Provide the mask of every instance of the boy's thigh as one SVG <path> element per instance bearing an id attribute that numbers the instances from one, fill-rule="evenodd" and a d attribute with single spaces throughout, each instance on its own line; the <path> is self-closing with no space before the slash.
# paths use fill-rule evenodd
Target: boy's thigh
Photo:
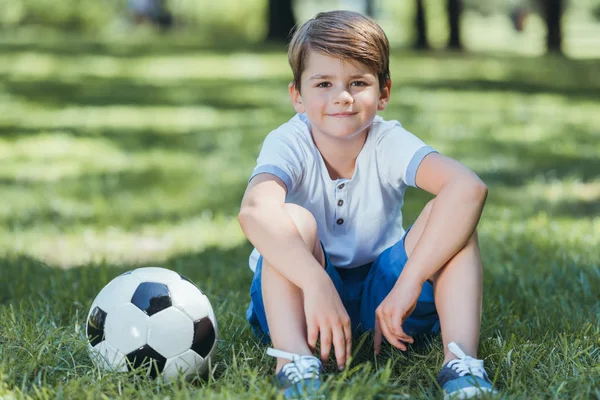
<path id="1" fill-rule="evenodd" d="M 269 331 L 262 293 L 262 276 L 263 258 L 261 255 L 258 260 L 251 285 L 250 292 L 251 301 L 247 310 L 246 315 L 247 319 L 251 326 L 255 335 L 265 343 L 270 341 Z M 325 264 L 325 269 L 335 286 L 338 294 L 342 293 L 343 288 L 343 284 L 334 266 L 330 263 L 329 258 L 323 249 Z"/>
<path id="2" fill-rule="evenodd" d="M 370 272 L 364 281 L 364 285 L 360 311 L 362 329 L 366 331 L 374 329 L 375 321 L 375 312 L 377 308 L 393 288 L 403 269 L 408 259 L 405 247 L 406 233 L 401 240 L 391 247 L 385 250 L 374 262 Z M 439 318 L 435 306 L 433 288 L 432 284 L 427 280 L 423 285 L 415 310 L 403 323 L 403 330 L 411 336 L 423 333 L 439 333 Z"/>

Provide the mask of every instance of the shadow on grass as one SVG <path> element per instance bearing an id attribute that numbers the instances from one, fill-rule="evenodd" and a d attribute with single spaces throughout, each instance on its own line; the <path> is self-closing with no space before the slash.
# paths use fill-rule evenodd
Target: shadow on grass
<path id="1" fill-rule="evenodd" d="M 594 218 L 600 215 L 600 196 L 599 196 L 592 200 L 581 200 L 577 201 L 573 200 L 565 200 L 557 202 L 544 201 L 535 203 L 533 210 L 532 215 L 538 214 L 540 211 L 544 211 L 549 217 L 562 217 L 579 219 L 580 218 Z"/>
<path id="2" fill-rule="evenodd" d="M 500 168 L 496 171 L 479 173 L 479 175 L 486 184 L 491 185 L 498 184 L 515 187 L 521 186 L 533 179 L 540 178 L 551 180 L 558 179 L 571 178 L 587 182 L 597 179 L 600 175 L 600 159 L 578 157 L 577 155 L 563 155 L 550 152 L 545 155 L 549 158 L 543 158 L 543 155 L 532 149 L 531 157 L 528 161 L 524 161 L 522 166 L 517 169 L 504 169 Z M 518 144 L 511 149 L 518 152 Z M 522 146 L 522 150 L 526 150 L 527 146 Z"/>
<path id="3" fill-rule="evenodd" d="M 175 224 L 197 217 L 208 211 L 213 215 L 237 215 L 241 199 L 245 190 L 245 186 L 236 182 L 195 182 L 189 173 L 184 172 L 167 174 L 158 167 L 139 171 L 125 171 L 110 173 L 85 174 L 76 178 L 62 179 L 56 182 L 17 182 L 9 180 L 0 181 L 0 188 L 20 186 L 29 190 L 41 199 L 46 198 L 55 202 L 60 202 L 66 199 L 80 203 L 97 203 L 101 199 L 103 204 L 113 204 L 113 207 L 97 207 L 95 212 L 69 214 L 67 209 L 57 209 L 45 206 L 29 209 L 26 214 L 8 214 L 0 219 L 4 226 L 13 227 L 18 230 L 33 228 L 40 223 L 50 223 L 56 227 L 63 228 L 81 224 L 92 224 L 96 227 L 110 227 L 116 224 L 132 229 L 151 223 L 164 223 Z M 168 203 L 151 206 L 143 202 L 150 192 L 158 192 L 152 204 L 164 198 Z M 196 175 L 195 180 L 202 178 Z M 134 203 L 133 198 L 139 199 Z"/>
<path id="4" fill-rule="evenodd" d="M 230 42 L 217 43 L 201 40 L 197 37 L 171 36 L 155 36 L 146 40 L 130 41 L 121 38 L 114 41 L 98 41 L 91 39 L 83 39 L 65 34 L 63 40 L 20 42 L 6 42 L 0 44 L 0 54 L 9 55 L 27 52 L 63 56 L 73 56 L 90 55 L 107 56 L 126 59 L 153 56 L 169 56 L 185 54 L 204 53 L 228 55 L 234 53 L 258 53 L 262 54 L 277 53 L 285 54 L 287 50 L 287 43 L 259 42 L 255 43 L 245 42 Z"/>
<path id="5" fill-rule="evenodd" d="M 199 157 L 209 155 L 219 149 L 218 138 L 220 134 L 231 131 L 247 132 L 257 131 L 265 135 L 272 129 L 272 125 L 253 123 L 248 124 L 224 125 L 218 128 L 204 128 L 190 129 L 174 134 L 167 131 L 154 128 L 134 128 L 130 127 L 108 128 L 75 128 L 70 126 L 46 128 L 28 128 L 17 126 L 0 126 L 0 138 L 19 139 L 44 134 L 67 134 L 77 138 L 92 138 L 105 139 L 115 144 L 125 151 L 172 150 L 195 154 Z M 246 136 L 242 135 L 241 142 L 243 146 L 246 141 Z"/>
<path id="6" fill-rule="evenodd" d="M 16 80 L 7 75 L 0 75 L 0 84 L 6 92 L 18 97 L 49 106 L 64 106 L 68 105 L 87 106 L 108 106 L 133 105 L 137 107 L 152 106 L 188 106 L 201 105 L 218 109 L 249 112 L 266 107 L 277 108 L 285 107 L 279 99 L 287 98 L 286 88 L 289 82 L 285 80 L 267 79 L 181 79 L 174 82 L 169 81 L 162 84 L 157 84 L 150 81 L 139 81 L 134 79 L 117 77 L 108 78 L 87 76 L 74 81 L 58 77 L 49 79 L 23 80 Z M 264 93 L 280 94 L 278 96 L 266 97 Z M 291 109 L 291 105 L 285 104 L 286 109 Z"/>
<path id="7" fill-rule="evenodd" d="M 210 247 L 200 252 L 177 255 L 163 261 L 152 262 L 142 265 L 118 264 L 93 264 L 63 269 L 25 255 L 4 256 L 0 260 L 2 267 L 2 278 L 0 282 L 0 304 L 4 306 L 23 304 L 46 304 L 51 308 L 54 315 L 60 323 L 65 323 L 76 313 L 84 319 L 93 300 L 100 290 L 113 279 L 126 271 L 141 267 L 150 266 L 161 267 L 173 270 L 186 276 L 205 292 L 211 301 L 219 318 L 227 319 L 226 315 L 238 314 L 249 299 L 249 290 L 252 274 L 247 264 L 248 257 L 252 249 L 250 243 L 230 248 L 222 248 Z M 226 329 L 223 336 L 229 336 Z"/>
<path id="8" fill-rule="evenodd" d="M 411 86 L 418 88 L 430 90 L 449 90 L 458 92 L 465 91 L 490 92 L 490 91 L 520 93 L 525 94 L 550 94 L 568 97 L 574 100 L 600 100 L 600 88 L 589 85 L 583 86 L 569 86 L 567 87 L 555 85 L 551 81 L 544 84 L 528 82 L 524 80 L 519 80 L 511 78 L 501 81 L 483 80 L 478 79 L 460 80 L 437 80 L 433 82 L 411 82 Z"/>

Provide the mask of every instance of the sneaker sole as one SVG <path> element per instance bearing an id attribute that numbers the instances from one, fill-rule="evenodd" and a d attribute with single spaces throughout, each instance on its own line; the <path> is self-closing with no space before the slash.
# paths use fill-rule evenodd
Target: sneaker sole
<path id="1" fill-rule="evenodd" d="M 488 388 L 468 387 L 467 388 L 463 388 L 456 391 L 450 394 L 446 394 L 443 399 L 445 400 L 466 399 L 475 397 L 479 396 L 483 394 L 492 394 L 496 392 L 492 389 Z"/>

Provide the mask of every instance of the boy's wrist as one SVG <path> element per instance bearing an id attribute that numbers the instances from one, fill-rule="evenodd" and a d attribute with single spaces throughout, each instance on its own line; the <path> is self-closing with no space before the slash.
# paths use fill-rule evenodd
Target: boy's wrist
<path id="1" fill-rule="evenodd" d="M 405 283 L 412 283 L 420 285 L 423 285 L 428 278 L 422 274 L 419 268 L 406 268 L 410 266 L 407 264 L 399 276 L 398 281 L 402 281 Z"/>
<path id="2" fill-rule="evenodd" d="M 302 274 L 302 278 L 300 282 L 299 288 L 303 291 L 313 288 L 318 287 L 322 284 L 328 282 L 325 280 L 330 279 L 324 268 L 323 268 L 319 264 L 318 268 L 307 268 L 306 273 Z"/>

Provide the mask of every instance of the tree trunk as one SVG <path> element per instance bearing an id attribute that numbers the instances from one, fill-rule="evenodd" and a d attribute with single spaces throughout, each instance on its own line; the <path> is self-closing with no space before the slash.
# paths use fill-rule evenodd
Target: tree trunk
<path id="1" fill-rule="evenodd" d="M 543 0 L 541 3 L 544 9 L 545 15 L 545 19 L 547 30 L 546 41 L 547 53 L 562 53 L 562 40 L 561 19 L 563 12 L 564 3 L 563 0 Z"/>
<path id="2" fill-rule="evenodd" d="M 425 50 L 430 48 L 427 35 L 425 9 L 423 0 L 416 0 L 415 28 L 417 33 L 417 37 L 413 47 L 420 50 Z"/>
<path id="3" fill-rule="evenodd" d="M 292 0 L 269 0 L 268 5 L 268 29 L 267 40 L 272 41 L 287 42 L 295 26 L 295 19 L 292 4 Z"/>
<path id="4" fill-rule="evenodd" d="M 374 18 L 374 1 L 376 0 L 365 0 L 365 11 L 366 15 L 372 18 Z"/>
<path id="5" fill-rule="evenodd" d="M 449 39 L 447 46 L 448 49 L 457 50 L 462 50 L 463 48 L 460 35 L 460 19 L 463 7 L 462 6 L 462 0 L 447 0 L 447 11 L 449 27 L 450 32 Z"/>

